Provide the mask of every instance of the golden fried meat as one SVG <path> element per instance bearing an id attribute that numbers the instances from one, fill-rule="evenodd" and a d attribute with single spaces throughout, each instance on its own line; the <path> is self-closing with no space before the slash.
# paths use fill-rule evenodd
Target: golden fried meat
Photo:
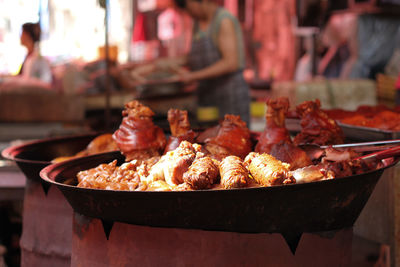
<path id="1" fill-rule="evenodd" d="M 310 165 L 312 166 L 302 167 L 304 168 L 299 168 L 293 171 L 292 174 L 296 181 L 296 183 L 305 183 L 317 181 L 322 180 L 330 179 L 334 178 L 335 174 L 331 171 L 326 170 L 323 166 L 319 165 Z"/>
<path id="2" fill-rule="evenodd" d="M 219 167 L 221 180 L 220 182 L 223 188 L 227 189 L 247 187 L 249 178 L 249 172 L 240 158 L 236 156 L 228 156 L 223 159 Z"/>
<path id="3" fill-rule="evenodd" d="M 164 181 L 160 180 L 157 180 L 147 185 L 146 190 L 147 191 L 172 191 L 173 189 L 173 187 L 169 185 L 169 184 Z"/>
<path id="4" fill-rule="evenodd" d="M 150 170 L 148 177 L 144 179 L 146 183 L 150 184 L 155 181 L 160 180 L 166 181 L 169 185 L 174 186 L 178 185 L 184 182 L 182 178 L 183 174 L 187 171 L 189 167 L 196 158 L 197 154 L 201 150 L 201 146 L 197 144 L 192 144 L 186 141 L 182 141 L 179 146 L 179 147 L 172 151 L 167 152 Z"/>
<path id="5" fill-rule="evenodd" d="M 149 173 L 149 168 L 154 165 L 158 158 L 152 158 L 142 162 L 135 160 L 123 163 L 121 166 L 117 166 L 117 161 L 115 160 L 108 164 L 102 164 L 95 168 L 79 172 L 77 175 L 78 182 L 78 187 L 92 188 L 110 190 L 125 190 L 132 191 L 137 189 L 141 182 Z"/>
<path id="6" fill-rule="evenodd" d="M 86 151 L 87 151 L 87 155 L 92 155 L 94 154 L 108 152 L 113 151 L 117 151 L 118 147 L 116 143 L 113 139 L 112 134 L 106 133 L 108 134 L 103 134 L 98 136 L 91 141 L 88 145 Z"/>
<path id="7" fill-rule="evenodd" d="M 203 157 L 201 158 L 197 158 L 192 164 L 189 168 L 187 172 L 184 173 L 183 178 L 184 182 L 190 185 L 191 188 L 196 190 L 207 189 L 211 188 L 213 184 L 217 182 L 219 173 L 218 164 L 212 158 L 208 157 Z"/>
<path id="8" fill-rule="evenodd" d="M 268 186 L 286 184 L 294 183 L 295 180 L 289 171 L 290 169 L 290 164 L 284 163 L 278 160 L 274 157 L 270 155 L 265 153 L 261 154 L 254 152 L 252 152 L 246 157 L 245 162 L 248 167 L 250 173 L 257 183 L 263 186 Z"/>
<path id="9" fill-rule="evenodd" d="M 81 157 L 95 154 L 99 153 L 103 153 L 113 151 L 117 151 L 118 147 L 116 143 L 113 139 L 111 134 L 102 134 L 93 139 L 87 146 L 86 149 L 83 150 L 77 153 L 76 155 L 72 156 L 66 156 L 58 157 L 52 160 L 52 163 L 55 163 L 64 161 L 79 157 Z"/>
<path id="10" fill-rule="evenodd" d="M 115 160 L 108 164 L 101 164 L 98 166 L 94 168 L 87 170 L 81 171 L 77 173 L 78 187 L 92 188 L 99 189 L 104 189 L 109 185 L 111 176 L 114 172 L 117 167 L 117 165 L 116 167 L 117 161 Z"/>
<path id="11" fill-rule="evenodd" d="M 280 142 L 282 143 L 275 144 L 271 146 L 271 149 L 269 154 L 273 156 L 277 159 L 283 162 L 291 164 L 290 165 L 290 169 L 293 170 L 311 165 L 313 164 L 313 163 L 310 158 L 305 151 L 300 148 L 294 144 L 285 142 Z"/>

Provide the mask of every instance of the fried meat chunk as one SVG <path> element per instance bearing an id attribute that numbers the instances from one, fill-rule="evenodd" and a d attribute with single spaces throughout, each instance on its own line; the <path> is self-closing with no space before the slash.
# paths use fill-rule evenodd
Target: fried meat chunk
<path id="1" fill-rule="evenodd" d="M 82 171 L 77 174 L 78 183 L 78 187 L 112 190 L 125 190 L 132 191 L 137 189 L 142 180 L 147 176 L 152 165 L 159 159 L 157 158 L 152 158 L 142 162 L 135 160 L 123 163 L 121 166 L 117 166 L 117 161 L 115 160 L 108 164 L 101 164 L 97 167 L 88 170 Z"/>
<path id="2" fill-rule="evenodd" d="M 189 167 L 188 171 L 184 173 L 183 178 L 184 182 L 188 184 L 193 189 L 197 190 L 206 189 L 211 189 L 212 185 L 216 183 L 219 175 L 218 163 L 214 162 L 216 161 L 209 157 L 202 157 L 194 160 L 193 164 Z"/>
<path id="3" fill-rule="evenodd" d="M 272 145 L 270 152 L 270 155 L 274 156 L 277 159 L 283 162 L 291 164 L 290 165 L 290 169 L 293 170 L 311 165 L 313 164 L 313 163 L 310 158 L 306 153 L 306 152 L 297 146 L 291 143 L 283 142 L 280 143 Z"/>
<path id="4" fill-rule="evenodd" d="M 247 127 L 245 122 L 241 120 L 240 116 L 233 115 L 227 114 L 222 122 L 218 125 L 208 129 L 199 135 L 196 142 L 204 143 L 205 149 L 216 157 L 221 159 L 227 156 L 231 155 L 235 155 L 243 159 L 247 154 L 251 152 L 252 148 L 252 142 L 250 132 Z"/>
<path id="5" fill-rule="evenodd" d="M 52 163 L 55 163 L 64 161 L 79 157 L 80 157 L 102 153 L 114 151 L 118 151 L 118 147 L 116 143 L 113 139 L 111 134 L 103 134 L 96 137 L 89 143 L 85 149 L 77 153 L 76 155 L 72 156 L 66 156 L 58 157 L 52 160 Z"/>
<path id="6" fill-rule="evenodd" d="M 176 109 L 170 109 L 168 112 L 168 121 L 170 125 L 171 135 L 168 140 L 164 153 L 171 151 L 177 148 L 182 141 L 187 141 L 193 143 L 197 134 L 191 129 L 188 117 L 187 111 L 180 110 Z"/>
<path id="7" fill-rule="evenodd" d="M 292 174 L 296 181 L 296 183 L 304 183 L 322 180 L 331 179 L 335 178 L 335 174 L 331 171 L 327 170 L 324 166 L 318 165 L 310 165 L 312 166 L 302 167 L 304 168 L 299 168 L 293 171 Z"/>
<path id="8" fill-rule="evenodd" d="M 269 99 L 266 103 L 267 107 L 266 116 L 266 125 L 264 130 L 261 134 L 259 138 L 255 148 L 255 152 L 264 153 L 270 153 L 273 145 L 278 143 L 285 142 L 291 143 L 291 139 L 288 131 L 285 125 L 285 120 L 289 107 L 289 101 L 286 97 L 282 97 L 277 99 Z"/>
<path id="9" fill-rule="evenodd" d="M 172 151 L 167 152 L 150 170 L 148 177 L 144 179 L 146 183 L 150 184 L 155 181 L 160 180 L 164 181 L 171 186 L 175 186 L 180 184 L 184 182 L 182 178 L 183 174 L 187 171 L 189 167 L 196 158 L 196 156 L 200 156 L 202 154 L 197 154 L 201 151 L 201 146 L 197 144 L 192 144 L 186 141 L 182 141 L 179 146 L 179 147 Z"/>
<path id="10" fill-rule="evenodd" d="M 152 118 L 154 115 L 153 111 L 149 108 L 136 101 L 131 101 L 125 105 L 125 109 L 122 113 L 124 117 L 118 130 L 114 132 L 113 137 L 118 146 L 119 150 L 125 155 L 126 161 L 130 161 L 134 159 L 139 160 L 145 160 L 152 157 L 161 155 L 162 154 L 166 144 L 166 139 L 163 130 L 154 124 Z"/>
<path id="11" fill-rule="evenodd" d="M 257 183 L 263 186 L 268 186 L 286 184 L 294 183 L 295 180 L 289 171 L 290 169 L 290 164 L 283 163 L 272 156 L 266 153 L 261 154 L 254 152 L 252 152 L 246 157 L 245 162 L 248 167 L 250 173 Z"/>
<path id="12" fill-rule="evenodd" d="M 302 144 L 306 144 L 310 143 L 315 144 L 322 145 L 339 144 L 344 143 L 344 135 L 341 128 L 337 124 L 333 119 L 329 118 L 327 114 L 320 108 L 320 102 L 318 99 L 314 101 L 306 101 L 296 107 L 297 114 L 299 114 L 301 121 L 301 132 L 296 135 L 293 142 L 297 145 Z"/>
<path id="13" fill-rule="evenodd" d="M 240 158 L 236 156 L 229 156 L 224 158 L 220 164 L 219 168 L 220 172 L 220 182 L 223 188 L 227 189 L 247 187 L 249 182 L 249 172 Z"/>

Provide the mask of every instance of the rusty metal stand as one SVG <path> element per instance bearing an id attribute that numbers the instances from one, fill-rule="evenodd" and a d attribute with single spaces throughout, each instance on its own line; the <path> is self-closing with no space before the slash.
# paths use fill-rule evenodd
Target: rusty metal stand
<path id="1" fill-rule="evenodd" d="M 75 213 L 74 217 L 73 228 L 71 266 L 127 266 L 131 264 L 141 266 L 351 266 L 352 241 L 353 233 L 352 228 L 343 229 L 335 232 L 327 232 L 315 234 L 303 233 L 294 256 L 281 234 L 248 234 L 225 232 L 139 226 L 121 223 L 114 223 L 108 238 L 104 231 L 102 222 L 98 219 L 94 219 Z"/>

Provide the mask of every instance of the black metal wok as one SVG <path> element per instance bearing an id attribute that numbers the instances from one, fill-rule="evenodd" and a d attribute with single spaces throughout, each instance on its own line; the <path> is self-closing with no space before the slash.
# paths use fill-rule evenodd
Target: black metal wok
<path id="1" fill-rule="evenodd" d="M 47 191 L 50 184 L 44 183 L 39 174 L 40 170 L 49 165 L 54 158 L 64 156 L 71 156 L 84 149 L 99 133 L 91 133 L 89 134 L 43 139 L 16 146 L 10 146 L 2 151 L 2 156 L 7 159 L 15 161 L 27 178 L 44 184 L 44 190 Z"/>
<path id="2" fill-rule="evenodd" d="M 315 232 L 336 230 L 352 226 L 358 217 L 371 194 L 384 169 L 394 166 L 400 158 L 386 160 L 384 168 L 361 174 L 343 178 L 308 183 L 269 187 L 223 190 L 164 192 L 118 191 L 81 188 L 69 184 L 76 184 L 76 174 L 80 171 L 95 167 L 102 163 L 107 163 L 117 159 L 120 163 L 124 162 L 124 158 L 118 151 L 75 159 L 61 163 L 53 164 L 43 169 L 39 174 L 45 181 L 58 186 L 76 212 L 91 217 L 99 218 L 106 222 L 120 222 L 138 225 L 237 232 L 250 233 L 281 233 L 285 236 L 300 236 L 304 232 Z"/>

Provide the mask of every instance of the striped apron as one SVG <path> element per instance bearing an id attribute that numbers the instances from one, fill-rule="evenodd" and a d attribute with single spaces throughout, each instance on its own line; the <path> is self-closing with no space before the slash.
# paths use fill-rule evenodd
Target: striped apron
<path id="1" fill-rule="evenodd" d="M 218 119 L 223 119 L 225 114 L 233 114 L 238 115 L 249 125 L 250 118 L 249 113 L 250 97 L 249 92 L 249 88 L 243 77 L 243 70 L 238 70 L 238 71 L 217 77 L 199 81 L 197 89 L 198 105 L 198 109 L 213 107 L 218 109 Z M 215 26 L 214 20 L 207 31 L 201 36 L 197 38 L 193 38 L 191 46 L 191 50 L 188 56 L 188 61 L 190 69 L 194 71 L 208 67 L 221 59 L 221 54 L 215 44 L 211 36 L 211 32 Z"/>

